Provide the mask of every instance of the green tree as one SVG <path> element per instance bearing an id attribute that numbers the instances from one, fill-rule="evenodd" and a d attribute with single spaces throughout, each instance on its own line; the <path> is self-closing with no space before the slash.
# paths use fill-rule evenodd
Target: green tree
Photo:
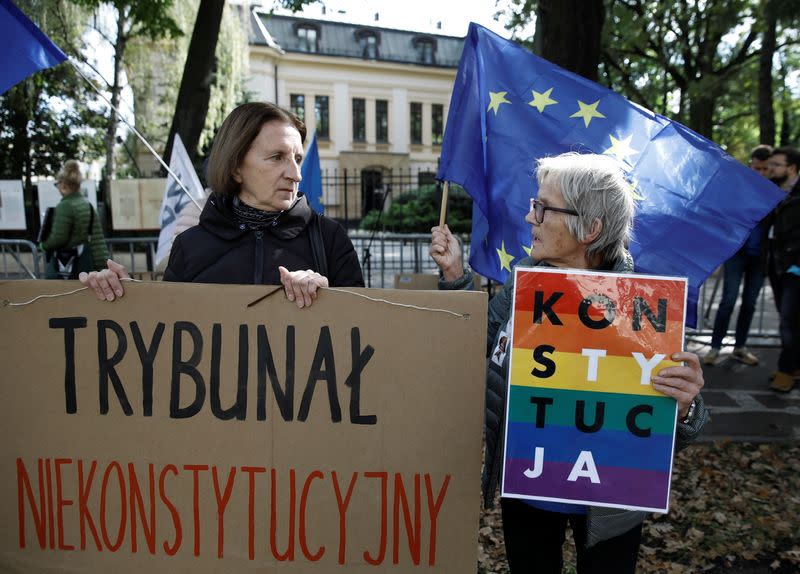
<path id="1" fill-rule="evenodd" d="M 195 160 L 197 148 L 207 115 L 216 65 L 215 53 L 226 0 L 200 0 L 192 35 L 183 71 L 180 88 L 173 116 L 172 123 L 164 155 L 170 157 L 175 134 L 180 135 L 190 157 Z"/>
<path id="2" fill-rule="evenodd" d="M 682 122 L 704 136 L 714 139 L 730 149 L 747 150 L 759 141 L 759 111 L 765 139 L 775 132 L 775 113 L 780 119 L 781 133 L 791 139 L 797 95 L 791 92 L 795 60 L 792 55 L 798 41 L 796 0 L 605 0 L 605 24 L 603 28 L 599 81 L 645 107 Z M 565 43 L 577 36 L 571 20 L 581 20 L 577 8 L 546 24 L 539 14 L 550 3 L 539 0 L 512 0 L 504 13 L 515 36 L 536 17 L 537 31 L 533 39 L 521 39 L 530 47 L 536 46 L 538 34 L 560 35 Z M 784 64 L 788 85 L 776 77 Z M 778 87 L 774 91 L 770 85 L 773 80 Z M 557 55 L 549 59 L 558 63 Z M 769 105 L 774 99 L 775 111 Z"/>
<path id="3" fill-rule="evenodd" d="M 115 20 L 114 24 L 115 31 L 112 36 L 98 29 L 110 43 L 114 51 L 114 69 L 112 79 L 106 87 L 111 94 L 110 101 L 113 107 L 118 108 L 122 89 L 122 72 L 125 65 L 126 49 L 132 40 L 139 37 L 145 37 L 154 40 L 165 37 L 175 37 L 183 33 L 169 12 L 174 0 L 72 0 L 77 4 L 97 11 L 104 5 L 113 10 Z M 104 178 L 106 184 L 115 177 L 115 147 L 118 122 L 117 111 L 110 109 L 106 127 L 106 160 Z"/>
<path id="4" fill-rule="evenodd" d="M 602 31 L 605 18 L 605 8 L 602 0 L 511 0 L 508 4 L 497 16 L 502 16 L 507 20 L 506 28 L 513 32 L 515 40 L 526 46 L 535 53 L 551 62 L 594 81 L 598 80 L 598 68 L 600 57 Z M 533 38 L 520 37 L 518 33 L 535 21 L 535 33 Z"/>
<path id="5" fill-rule="evenodd" d="M 670 98 L 677 92 L 676 117 L 705 137 L 712 137 L 717 103 L 745 66 L 759 56 L 756 41 L 759 35 L 759 9 L 751 0 L 621 0 L 610 4 L 612 24 L 605 42 L 604 56 L 612 86 L 618 81 L 622 88 L 638 97 L 636 90 L 653 79 L 661 86 L 664 107 L 670 107 Z M 654 73 L 660 76 L 655 78 L 637 72 L 651 62 Z M 639 101 L 647 106 L 649 102 Z"/>
<path id="6" fill-rule="evenodd" d="M 98 114 L 99 107 L 90 88 L 66 62 L 58 66 L 32 75 L 0 96 L 0 177 L 25 180 L 26 189 L 30 188 L 32 176 L 53 175 L 68 158 L 90 161 L 102 152 L 102 120 Z M 80 46 L 86 13 L 75 6 L 66 6 L 56 0 L 24 0 L 17 2 L 19 8 L 41 28 L 58 46 L 69 52 L 68 46 Z"/>
<path id="7" fill-rule="evenodd" d="M 169 162 L 169 152 L 166 147 L 175 110 L 181 105 L 177 103 L 180 84 L 176 80 L 184 71 L 185 63 L 191 58 L 188 54 L 190 41 L 188 33 L 173 38 L 167 37 L 154 41 L 147 38 L 139 38 L 131 42 L 128 51 L 127 68 L 134 97 L 134 105 L 137 128 L 158 151 L 165 150 L 164 159 Z M 203 81 L 208 82 L 209 93 L 208 110 L 203 114 L 197 113 L 191 117 L 191 124 L 198 133 L 198 142 L 194 146 L 185 140 L 196 166 L 200 166 L 212 138 L 224 118 L 242 99 L 247 56 L 246 19 L 249 13 L 229 4 L 223 12 L 218 40 L 208 76 Z M 175 0 L 170 13 L 182 30 L 190 30 L 195 24 L 195 20 L 200 13 L 198 0 Z M 144 146 L 132 139 L 130 147 L 145 154 Z M 136 172 L 127 167 L 132 163 L 126 158 L 124 162 L 126 171 Z M 191 149 L 201 150 L 198 156 Z"/>
<path id="8" fill-rule="evenodd" d="M 431 221 L 438 221 L 441 202 L 441 194 L 435 185 L 428 185 L 402 194 L 379 216 L 379 210 L 373 210 L 365 215 L 360 224 L 360 229 L 387 231 L 401 233 L 430 233 Z M 470 233 L 472 217 L 472 200 L 460 186 L 451 184 L 449 189 L 447 222 L 450 229 L 455 233 Z"/>

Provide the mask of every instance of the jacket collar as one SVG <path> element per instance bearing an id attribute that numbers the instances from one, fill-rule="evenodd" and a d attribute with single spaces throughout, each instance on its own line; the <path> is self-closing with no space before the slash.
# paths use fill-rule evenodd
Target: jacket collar
<path id="1" fill-rule="evenodd" d="M 200 226 L 210 233 L 224 240 L 236 240 L 249 232 L 245 225 L 237 223 L 233 210 L 233 195 L 213 192 L 200 215 Z M 309 223 L 314 214 L 308 203 L 307 198 L 300 192 L 297 199 L 290 208 L 281 212 L 272 225 L 265 228 L 265 231 L 280 239 L 291 239 L 297 237 Z"/>

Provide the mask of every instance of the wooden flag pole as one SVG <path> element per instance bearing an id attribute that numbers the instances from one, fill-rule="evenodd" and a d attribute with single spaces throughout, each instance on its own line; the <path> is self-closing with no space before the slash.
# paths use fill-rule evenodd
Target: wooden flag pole
<path id="1" fill-rule="evenodd" d="M 443 227 L 445 225 L 446 219 L 448 196 L 449 186 L 449 182 L 445 181 L 443 185 L 441 205 L 439 227 Z"/>

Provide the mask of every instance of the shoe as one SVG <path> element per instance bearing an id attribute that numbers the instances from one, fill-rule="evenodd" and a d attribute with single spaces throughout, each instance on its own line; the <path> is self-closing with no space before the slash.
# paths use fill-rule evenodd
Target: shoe
<path id="1" fill-rule="evenodd" d="M 732 356 L 733 358 L 747 365 L 754 366 L 759 364 L 759 359 L 755 355 L 748 351 L 746 347 L 739 347 L 733 349 Z"/>
<path id="2" fill-rule="evenodd" d="M 795 380 L 792 374 L 781 372 L 779 370 L 776 374 L 770 385 L 771 389 L 779 392 L 788 393 L 794 388 Z"/>
<path id="3" fill-rule="evenodd" d="M 796 369 L 789 375 L 796 379 L 800 378 L 800 369 Z M 780 371 L 772 371 L 768 377 L 768 381 L 773 381 L 779 372 Z"/>
<path id="4" fill-rule="evenodd" d="M 705 365 L 713 366 L 716 362 L 719 356 L 720 349 L 711 348 L 702 360 Z"/>

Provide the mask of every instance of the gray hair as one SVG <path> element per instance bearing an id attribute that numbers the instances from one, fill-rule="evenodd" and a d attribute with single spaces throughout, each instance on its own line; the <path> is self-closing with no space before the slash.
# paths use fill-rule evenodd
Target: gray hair
<path id="1" fill-rule="evenodd" d="M 587 257 L 599 255 L 603 263 L 610 263 L 624 258 L 632 236 L 634 208 L 631 185 L 625 180 L 624 174 L 616 160 L 608 156 L 593 154 L 581 154 L 570 152 L 553 157 L 540 158 L 537 162 L 537 180 L 540 187 L 548 180 L 555 180 L 568 208 L 573 209 L 580 214 L 576 217 L 567 217 L 565 221 L 571 234 L 580 241 L 586 238 L 591 231 L 594 220 L 599 219 L 602 223 L 602 229 L 599 235 L 587 248 Z"/>

